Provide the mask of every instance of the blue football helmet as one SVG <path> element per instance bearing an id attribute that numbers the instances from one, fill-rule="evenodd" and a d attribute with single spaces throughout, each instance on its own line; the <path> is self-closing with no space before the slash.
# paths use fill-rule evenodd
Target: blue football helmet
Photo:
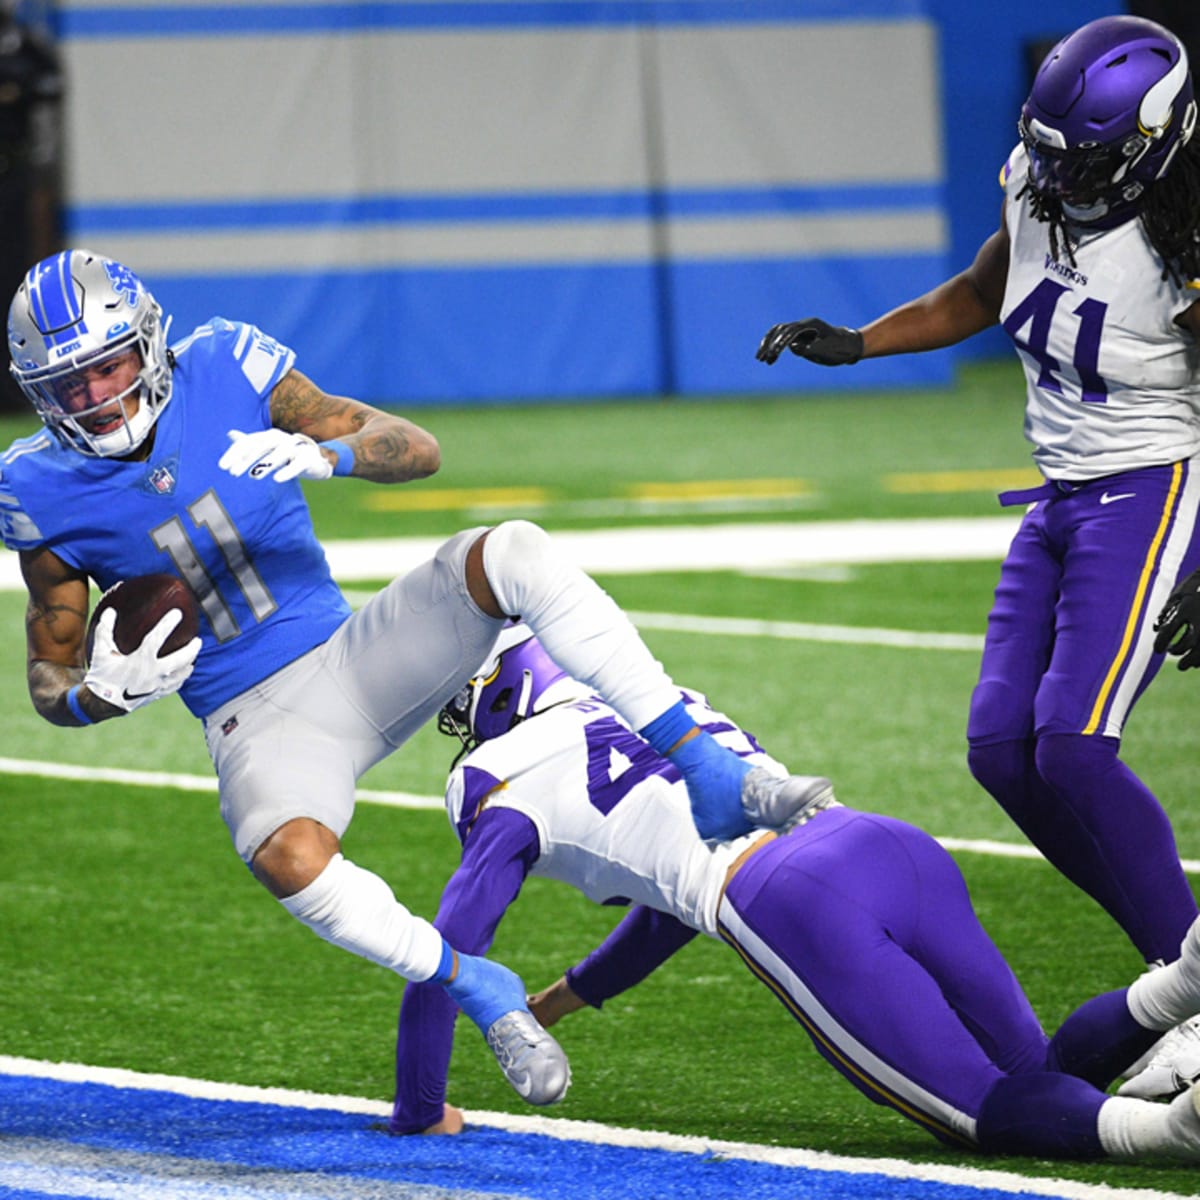
<path id="1" fill-rule="evenodd" d="M 591 694 L 589 688 L 575 680 L 552 660 L 528 626 L 517 621 L 503 629 L 489 658 L 461 691 L 439 712 L 438 727 L 441 732 L 458 738 L 466 749 L 505 734 L 522 721 L 557 704 Z"/>
<path id="2" fill-rule="evenodd" d="M 1019 130 L 1030 159 L 1030 189 L 1044 200 L 1060 205 L 1067 218 L 1079 224 L 1115 224 L 1132 216 L 1148 185 L 1165 175 L 1177 151 L 1193 136 L 1197 112 L 1186 52 L 1177 37 L 1149 19 L 1115 15 L 1090 22 L 1060 41 L 1041 64 L 1019 119 Z"/>
<path id="3" fill-rule="evenodd" d="M 171 396 L 172 374 L 161 307 L 136 275 L 122 264 L 80 248 L 48 257 L 29 269 L 10 306 L 8 328 L 11 373 L 46 425 L 64 445 L 92 457 L 118 457 L 130 454 L 144 442 Z M 136 379 L 119 394 L 92 402 L 85 379 L 132 351 L 140 357 Z M 135 395 L 137 410 L 128 414 L 126 401 Z M 100 417 L 110 428 L 97 432 Z"/>

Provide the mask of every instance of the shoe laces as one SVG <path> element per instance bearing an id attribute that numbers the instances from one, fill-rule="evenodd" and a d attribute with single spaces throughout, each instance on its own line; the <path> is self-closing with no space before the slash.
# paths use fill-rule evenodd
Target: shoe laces
<path id="1" fill-rule="evenodd" d="M 505 1015 L 495 1021 L 486 1033 L 486 1041 L 504 1069 L 520 1068 L 531 1055 L 535 1054 L 542 1039 L 539 1035 L 540 1031 L 530 1014 L 518 1010 Z"/>

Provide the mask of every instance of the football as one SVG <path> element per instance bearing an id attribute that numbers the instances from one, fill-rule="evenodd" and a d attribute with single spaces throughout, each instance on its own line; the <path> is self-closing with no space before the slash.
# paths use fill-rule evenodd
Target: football
<path id="1" fill-rule="evenodd" d="M 86 637 L 87 660 L 91 660 L 96 624 L 101 614 L 111 607 L 117 611 L 114 633 L 115 646 L 124 655 L 137 649 L 146 635 L 171 608 L 182 610 L 183 618 L 169 636 L 160 652 L 160 657 L 179 649 L 196 636 L 199 630 L 199 607 L 191 590 L 176 576 L 164 573 L 133 577 L 119 582 L 102 594 L 89 619 Z"/>

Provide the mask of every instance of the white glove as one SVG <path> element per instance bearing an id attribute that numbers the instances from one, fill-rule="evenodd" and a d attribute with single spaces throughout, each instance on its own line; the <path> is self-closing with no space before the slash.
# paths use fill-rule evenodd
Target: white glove
<path id="1" fill-rule="evenodd" d="M 196 637 L 179 649 L 160 658 L 158 653 L 171 633 L 183 618 L 183 613 L 176 607 L 166 613 L 146 635 L 137 649 L 126 656 L 117 649 L 114 638 L 114 628 L 117 617 L 116 609 L 109 609 L 101 613 L 95 629 L 91 659 L 83 682 L 90 692 L 112 705 L 130 712 L 152 701 L 177 691 L 191 674 L 201 645 L 200 637 Z"/>
<path id="2" fill-rule="evenodd" d="M 299 477 L 323 481 L 333 475 L 333 467 L 314 440 L 307 435 L 272 428 L 248 434 L 237 430 L 228 430 L 231 443 L 218 462 L 218 466 L 236 477 L 248 473 L 253 480 L 272 476 L 276 482 L 286 482 Z"/>

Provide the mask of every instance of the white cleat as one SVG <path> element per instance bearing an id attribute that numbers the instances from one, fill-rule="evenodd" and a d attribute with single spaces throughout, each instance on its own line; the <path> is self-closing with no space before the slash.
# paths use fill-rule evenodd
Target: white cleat
<path id="1" fill-rule="evenodd" d="M 1167 1099 L 1175 1096 L 1191 1087 L 1200 1080 L 1200 1015 L 1187 1020 L 1166 1033 L 1153 1048 L 1143 1067 L 1141 1060 L 1129 1069 L 1134 1073 L 1118 1088 L 1118 1095 L 1143 1099 Z"/>
<path id="2" fill-rule="evenodd" d="M 486 1039 L 510 1085 L 530 1104 L 542 1106 L 557 1103 L 567 1092 L 571 1077 L 567 1057 L 558 1043 L 527 1010 L 517 1009 L 497 1019 L 486 1031 Z"/>

